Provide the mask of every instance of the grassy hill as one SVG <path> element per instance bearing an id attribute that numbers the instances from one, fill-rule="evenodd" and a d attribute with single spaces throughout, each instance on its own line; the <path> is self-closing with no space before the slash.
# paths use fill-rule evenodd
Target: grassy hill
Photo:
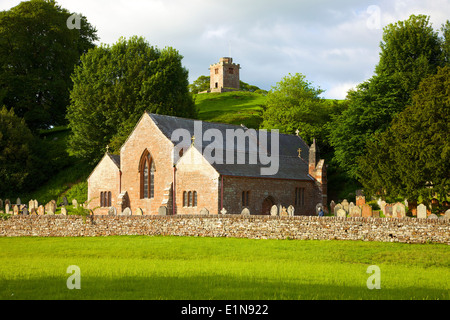
<path id="1" fill-rule="evenodd" d="M 206 93 L 195 95 L 195 101 L 199 111 L 199 120 L 226 123 L 238 125 L 243 124 L 247 127 L 257 129 L 262 121 L 263 106 L 266 100 L 266 96 L 261 94 L 249 92 L 237 91 L 236 92 L 216 93 Z"/>

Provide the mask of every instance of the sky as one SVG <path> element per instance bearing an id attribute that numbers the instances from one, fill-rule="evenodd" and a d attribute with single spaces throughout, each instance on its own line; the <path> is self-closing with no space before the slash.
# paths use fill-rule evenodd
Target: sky
<path id="1" fill-rule="evenodd" d="M 189 72 L 189 82 L 193 81 L 202 75 L 209 75 L 209 66 L 219 61 L 220 57 L 232 57 L 234 62 L 241 65 L 240 80 L 268 91 L 289 74 L 302 73 L 314 87 L 325 90 L 321 97 L 332 99 L 344 99 L 348 90 L 370 78 L 379 59 L 379 46 L 382 39 L 383 29 L 388 24 L 407 19 L 412 14 L 427 14 L 436 32 L 450 17 L 450 0 L 368 0 L 317 0 L 313 1 L 293 0 L 228 0 L 224 1 L 202 0 L 58 0 L 58 4 L 71 12 L 80 13 L 98 30 L 99 43 L 114 44 L 121 37 L 128 38 L 135 35 L 144 37 L 148 43 L 158 48 L 173 47 L 184 57 L 182 63 Z M 0 0 L 0 10 L 7 10 L 19 4 L 21 0 Z"/>

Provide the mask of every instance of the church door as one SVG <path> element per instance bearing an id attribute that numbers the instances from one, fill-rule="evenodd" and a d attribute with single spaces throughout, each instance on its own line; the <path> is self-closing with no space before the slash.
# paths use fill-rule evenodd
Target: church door
<path id="1" fill-rule="evenodd" d="M 273 198 L 269 196 L 270 197 L 265 198 L 262 204 L 262 210 L 261 214 L 264 215 L 270 215 L 270 211 L 272 206 L 275 204 Z"/>

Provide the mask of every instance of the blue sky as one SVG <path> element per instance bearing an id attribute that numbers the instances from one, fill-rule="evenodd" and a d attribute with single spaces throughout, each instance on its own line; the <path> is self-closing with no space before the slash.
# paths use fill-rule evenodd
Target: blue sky
<path id="1" fill-rule="evenodd" d="M 325 90 L 324 98 L 344 99 L 349 89 L 371 77 L 379 58 L 379 44 L 382 37 L 383 27 L 390 23 L 406 19 L 412 14 L 428 14 L 436 31 L 450 16 L 450 0 L 436 0 L 424 1 L 418 0 L 388 1 L 345 0 L 341 1 L 324 0 L 308 1 L 281 0 L 277 1 L 257 0 L 229 0 L 225 1 L 201 0 L 59 0 L 58 4 L 72 12 L 81 13 L 97 28 L 101 43 L 113 44 L 121 37 L 142 36 L 152 45 L 161 48 L 168 46 L 175 48 L 184 56 L 183 64 L 189 71 L 190 83 L 201 75 L 209 75 L 209 65 L 218 62 L 220 57 L 232 55 L 234 62 L 241 64 L 241 80 L 268 90 L 288 74 L 301 73 L 315 86 Z M 0 0 L 0 10 L 7 10 L 19 4 L 20 0 Z"/>

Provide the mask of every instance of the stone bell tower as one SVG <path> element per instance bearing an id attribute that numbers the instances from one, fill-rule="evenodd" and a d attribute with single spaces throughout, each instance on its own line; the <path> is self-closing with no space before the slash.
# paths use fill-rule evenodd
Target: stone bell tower
<path id="1" fill-rule="evenodd" d="M 233 63 L 232 57 L 222 57 L 219 62 L 210 66 L 210 92 L 222 92 L 240 90 L 239 75 L 240 65 Z"/>

